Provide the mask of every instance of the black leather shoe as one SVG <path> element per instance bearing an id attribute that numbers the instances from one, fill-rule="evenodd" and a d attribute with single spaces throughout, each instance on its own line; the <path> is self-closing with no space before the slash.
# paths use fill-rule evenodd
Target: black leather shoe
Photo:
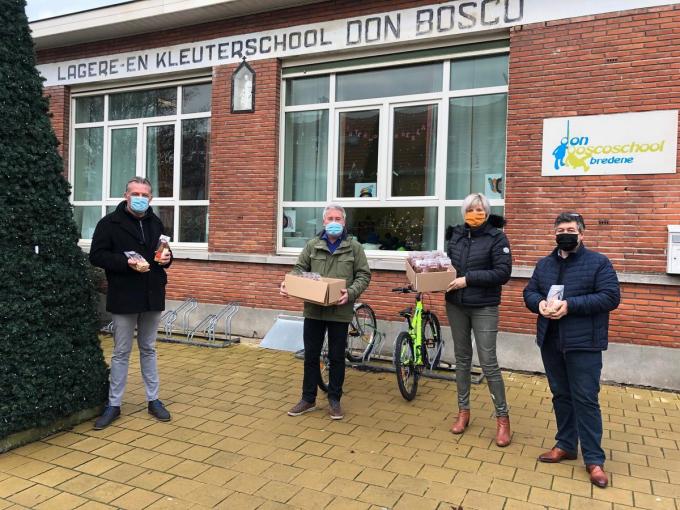
<path id="1" fill-rule="evenodd" d="M 94 430 L 101 430 L 107 427 L 114 421 L 119 418 L 121 413 L 119 406 L 107 406 L 101 416 L 96 419 L 94 426 Z"/>
<path id="2" fill-rule="evenodd" d="M 161 401 L 157 399 L 153 401 L 148 402 L 148 412 L 158 420 L 161 421 L 166 422 L 171 420 L 171 416 Z"/>

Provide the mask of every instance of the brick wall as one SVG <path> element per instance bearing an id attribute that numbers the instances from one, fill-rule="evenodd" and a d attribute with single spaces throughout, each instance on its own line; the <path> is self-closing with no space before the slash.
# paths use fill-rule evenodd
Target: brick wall
<path id="1" fill-rule="evenodd" d="M 51 116 L 51 121 L 57 138 L 60 144 L 58 148 L 58 151 L 64 162 L 64 174 L 68 177 L 68 169 L 69 139 L 68 135 L 70 112 L 70 91 L 69 87 L 59 86 L 45 87 L 44 94 L 49 100 L 49 109 Z"/>
<path id="2" fill-rule="evenodd" d="M 213 71 L 211 135 L 210 216 L 209 245 L 210 251 L 253 253 L 271 253 L 275 252 L 278 191 L 278 141 L 280 74 L 280 62 L 276 59 L 254 61 L 251 66 L 256 73 L 255 112 L 243 114 L 231 114 L 231 76 L 237 65 L 218 66 Z"/>
<path id="3" fill-rule="evenodd" d="M 618 271 L 665 273 L 666 224 L 680 223 L 680 175 L 674 174 L 639 176 L 597 176 L 546 178 L 540 176 L 542 121 L 546 117 L 616 113 L 676 108 L 680 105 L 680 87 L 676 79 L 680 65 L 680 7 L 672 6 L 519 27 L 511 31 L 510 83 L 508 129 L 506 217 L 516 266 L 531 266 L 554 247 L 550 225 L 557 211 L 574 208 L 583 213 L 588 224 L 585 243 L 611 257 Z M 230 114 L 231 74 L 235 66 L 216 67 L 213 71 L 213 103 L 210 190 L 210 251 L 272 254 L 275 250 L 278 177 L 278 138 L 280 63 L 274 59 L 251 63 L 257 73 L 256 113 L 239 115 Z M 345 0 L 127 38 L 38 53 L 41 62 L 53 61 L 148 48 L 293 25 L 427 4 L 431 2 L 369 0 L 361 3 Z M 289 266 L 177 260 L 170 271 L 169 299 L 182 299 L 192 294 L 202 302 L 219 303 L 238 299 L 246 306 L 295 311 L 302 310 L 299 301 L 278 296 L 278 286 Z M 611 337 L 613 341 L 680 347 L 680 287 L 623 284 L 623 304 L 612 316 Z M 404 272 L 374 271 L 373 280 L 363 299 L 373 305 L 381 319 L 398 320 L 397 312 L 412 303 L 412 296 L 393 295 L 388 290 L 405 282 Z M 524 308 L 521 295 L 526 279 L 514 279 L 505 287 L 500 329 L 511 332 L 533 333 L 535 317 Z M 68 126 L 68 90 L 50 87 L 56 132 L 65 145 Z M 446 324 L 442 295 L 432 296 L 432 307 Z"/>

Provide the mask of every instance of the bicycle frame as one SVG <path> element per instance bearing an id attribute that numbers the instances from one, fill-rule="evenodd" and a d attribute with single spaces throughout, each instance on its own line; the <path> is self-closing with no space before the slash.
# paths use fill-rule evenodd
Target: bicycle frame
<path id="1" fill-rule="evenodd" d="M 412 317 L 406 317 L 409 328 L 408 330 L 409 334 L 413 340 L 414 356 L 416 365 L 423 365 L 422 352 L 422 321 L 423 309 L 422 294 L 417 292 L 416 297 L 416 304 Z"/>

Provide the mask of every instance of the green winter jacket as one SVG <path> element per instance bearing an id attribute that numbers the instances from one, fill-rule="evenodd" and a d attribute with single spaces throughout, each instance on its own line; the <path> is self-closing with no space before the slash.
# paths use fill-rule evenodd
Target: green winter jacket
<path id="1" fill-rule="evenodd" d="M 324 277 L 346 279 L 349 301 L 345 305 L 331 306 L 323 306 L 304 301 L 304 318 L 340 322 L 351 322 L 353 314 L 353 304 L 368 286 L 371 278 L 369 266 L 363 247 L 354 237 L 350 236 L 343 240 L 332 255 L 329 250 L 326 241 L 317 236 L 308 242 L 302 251 L 291 273 L 314 272 Z"/>

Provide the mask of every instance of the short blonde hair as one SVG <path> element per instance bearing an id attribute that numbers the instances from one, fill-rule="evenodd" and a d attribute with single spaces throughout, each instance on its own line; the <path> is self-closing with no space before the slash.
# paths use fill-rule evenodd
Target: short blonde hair
<path id="1" fill-rule="evenodd" d="M 465 197 L 461 206 L 461 213 L 464 218 L 466 213 L 469 208 L 478 204 L 480 204 L 485 211 L 487 219 L 491 212 L 491 207 L 489 202 L 487 198 L 481 193 L 472 193 Z"/>

